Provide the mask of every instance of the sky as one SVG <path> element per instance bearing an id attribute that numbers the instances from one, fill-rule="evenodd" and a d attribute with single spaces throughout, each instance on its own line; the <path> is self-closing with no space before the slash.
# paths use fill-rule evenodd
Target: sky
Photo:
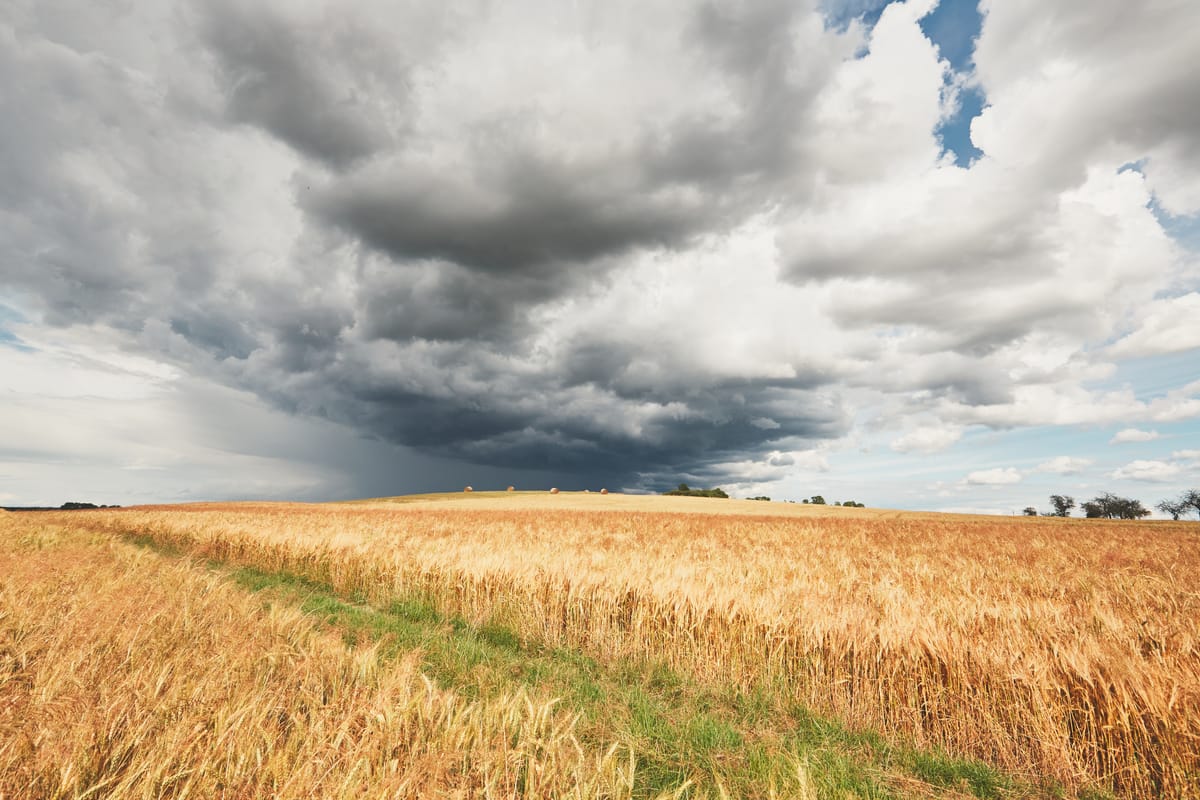
<path id="1" fill-rule="evenodd" d="M 305 0 L 10 1 L 0 9 L 0 466 L 0 505 L 259 499 L 328 500 L 474 487 L 660 491 L 682 482 L 782 500 L 820 496 L 881 507 L 1011 514 L 1065 493 L 1085 500 L 1107 490 L 1151 504 L 1200 486 L 1200 75 L 1200 9 L 1193 0 L 981 0 L 809 0 L 422 2 Z"/>

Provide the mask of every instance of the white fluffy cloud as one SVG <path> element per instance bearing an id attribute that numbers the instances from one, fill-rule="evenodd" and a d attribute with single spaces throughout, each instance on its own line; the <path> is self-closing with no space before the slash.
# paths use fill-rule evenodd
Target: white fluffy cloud
<path id="1" fill-rule="evenodd" d="M 1171 480 L 1178 476 L 1182 468 L 1178 465 L 1156 460 L 1135 460 L 1111 473 L 1111 477 L 1118 480 L 1131 480 L 1147 482 L 1163 482 Z"/>
<path id="2" fill-rule="evenodd" d="M 964 480 L 967 485 L 988 486 L 998 486 L 1015 484 L 1023 480 L 1020 472 L 1013 468 L 996 468 L 992 469 L 972 472 L 967 475 Z"/>
<path id="3" fill-rule="evenodd" d="M 1160 434 L 1156 431 L 1150 431 L 1133 428 L 1128 428 L 1120 431 L 1115 434 L 1110 441 L 1111 444 L 1130 443 L 1137 443 L 1153 441 L 1160 438 Z"/>
<path id="4" fill-rule="evenodd" d="M 890 446 L 892 450 L 902 453 L 935 453 L 946 449 L 961 439 L 963 432 L 963 427 L 952 425 L 931 426 L 920 427 L 910 431 L 892 441 Z"/>
<path id="5" fill-rule="evenodd" d="M 1011 387 L 1004 402 L 984 404 L 969 404 L 956 399 L 943 399 L 938 405 L 938 411 L 945 418 L 961 424 L 981 424 L 996 428 L 1035 425 L 1098 425 L 1136 421 L 1174 422 L 1200 418 L 1200 382 L 1189 383 L 1147 401 L 1138 398 L 1131 388 L 1107 391 L 1092 390 L 1078 383 L 1049 382 Z"/>
<path id="6" fill-rule="evenodd" d="M 1072 475 L 1079 474 L 1094 463 L 1092 459 L 1068 456 L 1059 456 L 1037 465 L 1034 471 L 1039 472 L 1063 475 Z"/>
<path id="7" fill-rule="evenodd" d="M 1148 304 L 1141 312 L 1137 328 L 1116 342 L 1108 352 L 1114 357 L 1133 357 L 1185 351 L 1200 348 L 1200 293 L 1192 292 L 1176 297 L 1160 299 Z"/>

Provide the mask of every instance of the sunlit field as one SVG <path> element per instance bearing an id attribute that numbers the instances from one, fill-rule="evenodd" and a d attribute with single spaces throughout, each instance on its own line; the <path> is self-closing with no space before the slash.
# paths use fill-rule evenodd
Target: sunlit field
<path id="1" fill-rule="evenodd" d="M 259 795 L 388 796 L 770 796 L 1195 797 L 1200 793 L 1200 526 L 1194 524 L 953 516 L 712 499 L 483 492 L 346 504 L 215 504 L 4 516 L 0 557 L 0 795 L 73 797 L 106 780 L 101 796 Z M 375 619 L 405 611 L 434 631 L 409 650 L 396 644 L 410 634 Z M 438 649 L 464 635 L 498 645 L 464 666 Z M 663 725 L 653 730 L 638 717 L 642 694 Z"/>
<path id="2" fill-rule="evenodd" d="M 10 514 L 0 528 L 4 536 L 0 559 L 0 798 L 125 797 L 347 798 L 452 796 L 456 793 L 503 797 L 524 791 L 536 796 L 628 797 L 632 766 L 615 748 L 592 758 L 584 753 L 574 735 L 575 717 L 519 691 L 484 702 L 470 702 L 440 689 L 416 670 L 414 654 L 381 665 L 375 644 L 349 648 L 295 610 L 264 610 L 258 600 L 190 562 L 168 562 L 142 550 L 57 527 L 9 524 Z"/>

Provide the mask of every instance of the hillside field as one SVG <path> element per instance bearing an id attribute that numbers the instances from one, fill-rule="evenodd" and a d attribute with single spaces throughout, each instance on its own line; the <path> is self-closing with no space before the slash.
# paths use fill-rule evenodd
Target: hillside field
<path id="1" fill-rule="evenodd" d="M 0 798 L 135 797 L 416 797 L 1183 798 L 1200 796 L 1200 524 L 961 516 L 719 499 L 532 492 L 473 492 L 333 504 L 231 503 L 0 515 Z"/>

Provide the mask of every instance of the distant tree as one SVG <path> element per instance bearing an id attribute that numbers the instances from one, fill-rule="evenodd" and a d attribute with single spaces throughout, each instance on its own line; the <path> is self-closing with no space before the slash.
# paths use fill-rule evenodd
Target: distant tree
<path id="1" fill-rule="evenodd" d="M 1031 516 L 1035 517 L 1038 516 L 1038 512 L 1036 508 L 1029 506 L 1024 509 L 1022 513 L 1026 516 Z"/>
<path id="2" fill-rule="evenodd" d="M 1164 500 L 1155 506 L 1161 511 L 1171 515 L 1173 520 L 1178 520 L 1184 515 L 1193 511 L 1200 514 L 1200 490 L 1187 490 L 1174 500 Z"/>
<path id="3" fill-rule="evenodd" d="M 802 500 L 803 505 L 804 504 L 808 504 L 810 503 L 809 499 L 806 498 Z"/>
<path id="4" fill-rule="evenodd" d="M 684 493 L 690 491 L 689 486 L 685 483 L 680 483 L 677 488 L 677 491 Z"/>
<path id="5" fill-rule="evenodd" d="M 1054 494 L 1050 496 L 1051 503 L 1054 509 L 1050 516 L 1065 517 L 1069 517 L 1071 509 L 1075 507 L 1076 503 L 1073 497 Z"/>
<path id="6" fill-rule="evenodd" d="M 821 495 L 817 495 L 812 497 L 810 502 L 813 504 L 825 505 L 826 503 L 825 499 Z"/>
<path id="7" fill-rule="evenodd" d="M 65 502 L 60 508 L 63 510 L 77 510 L 96 509 L 100 507 L 92 503 L 84 502 Z"/>
<path id="8" fill-rule="evenodd" d="M 1147 516 L 1152 512 L 1142 506 L 1140 501 L 1132 499 L 1119 497 L 1110 493 L 1104 493 L 1090 501 L 1083 503 L 1080 507 L 1088 518 L 1102 518 L 1134 520 Z"/>
<path id="9" fill-rule="evenodd" d="M 1187 491 L 1180 497 L 1180 501 L 1200 515 L 1200 490 L 1193 489 Z"/>
<path id="10" fill-rule="evenodd" d="M 840 504 L 844 507 L 852 507 L 863 508 L 866 506 L 859 502 L 851 500 L 847 500 L 849 501 L 844 501 Z"/>
<path id="11" fill-rule="evenodd" d="M 1163 500 L 1157 504 L 1156 508 L 1166 514 L 1171 515 L 1172 519 L 1178 521 L 1181 515 L 1185 513 L 1189 510 L 1190 506 L 1182 501 L 1182 499 L 1176 500 Z"/>
<path id="12" fill-rule="evenodd" d="M 768 496 L 756 496 L 747 499 L 758 501 L 766 501 L 768 502 L 772 499 Z"/>
<path id="13" fill-rule="evenodd" d="M 1131 520 L 1143 518 L 1150 515 L 1151 511 L 1143 506 L 1140 501 L 1133 499 L 1119 498 L 1116 511 L 1117 518 Z"/>

